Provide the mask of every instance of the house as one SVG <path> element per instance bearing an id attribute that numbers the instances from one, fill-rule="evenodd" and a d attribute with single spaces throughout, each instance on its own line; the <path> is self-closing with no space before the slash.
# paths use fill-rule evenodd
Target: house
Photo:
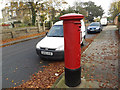
<path id="1" fill-rule="evenodd" d="M 23 2 L 19 2 L 19 6 L 18 3 L 18 2 L 10 2 L 10 5 L 5 7 L 6 8 L 2 9 L 3 22 L 12 22 L 10 23 L 17 22 L 24 22 L 25 17 L 28 17 L 30 19 L 32 18 L 32 14 L 31 9 L 30 7 L 25 7 Z M 30 21 L 28 22 L 31 23 Z"/>
<path id="2" fill-rule="evenodd" d="M 15 23 L 19 22 L 27 24 L 31 24 L 32 22 L 32 13 L 31 6 L 27 5 L 29 3 L 19 2 L 10 2 L 9 5 L 8 3 L 4 9 L 2 9 L 3 22 L 8 22 Z M 42 22 L 51 21 L 49 20 L 53 19 L 52 14 L 53 14 L 51 10 L 52 9 L 48 7 L 50 6 L 47 6 L 37 5 L 35 9 L 36 13 L 36 24 L 39 20 L 40 24 Z M 60 11 L 55 10 L 55 17 L 57 17 L 60 13 Z M 42 18 L 40 17 L 41 15 L 42 17 Z"/>

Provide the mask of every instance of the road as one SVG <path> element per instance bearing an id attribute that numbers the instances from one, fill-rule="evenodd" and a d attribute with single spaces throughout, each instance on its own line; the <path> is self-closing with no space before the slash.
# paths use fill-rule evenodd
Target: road
<path id="1" fill-rule="evenodd" d="M 44 61 L 43 63 L 41 59 L 40 61 L 40 59 L 37 55 L 35 50 L 35 46 L 38 41 L 42 39 L 43 38 L 37 38 L 39 39 L 28 40 L 30 41 L 23 42 L 16 44 L 6 47 L 2 48 L 2 86 L 3 88 L 7 88 L 15 86 L 14 83 L 17 83 L 18 86 L 21 82 L 22 84 L 22 80 L 28 80 L 30 75 L 31 75 L 41 69 L 42 69 L 41 66 L 46 65 L 48 65 L 49 61 Z M 39 63 L 42 62 L 42 64 Z"/>
<path id="2" fill-rule="evenodd" d="M 31 75 L 36 72 L 38 72 L 38 71 L 43 69 L 42 67 L 43 65 L 47 65 L 52 62 L 50 61 L 44 61 L 39 58 L 36 53 L 35 48 L 36 43 L 42 39 L 43 38 L 37 38 L 39 39 L 35 39 L 19 43 L 9 46 L 5 47 L 2 48 L 2 88 L 8 88 L 17 86 L 21 84 L 23 79 L 24 80 L 26 81 L 29 80 Z M 87 38 L 89 38 L 97 34 L 87 34 Z M 40 63 L 41 62 L 43 63 Z"/>

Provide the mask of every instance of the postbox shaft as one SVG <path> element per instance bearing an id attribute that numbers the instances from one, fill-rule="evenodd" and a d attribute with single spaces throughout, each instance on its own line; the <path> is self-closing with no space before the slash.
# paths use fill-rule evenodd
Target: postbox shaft
<path id="1" fill-rule="evenodd" d="M 65 35 L 64 39 L 65 47 L 65 52 L 64 50 L 65 54 L 65 67 L 69 69 L 76 69 L 80 68 L 80 50 L 81 52 L 80 45 L 80 33 L 78 25 L 77 26 L 74 22 L 76 21 L 73 22 L 69 21 L 67 22 L 63 22 L 64 26 L 64 37 Z M 80 22 L 79 20 L 78 22 Z"/>

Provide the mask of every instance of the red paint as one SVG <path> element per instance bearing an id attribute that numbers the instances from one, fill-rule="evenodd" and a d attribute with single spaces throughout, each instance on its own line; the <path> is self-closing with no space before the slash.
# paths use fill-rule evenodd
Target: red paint
<path id="1" fill-rule="evenodd" d="M 65 67 L 69 69 L 76 69 L 80 68 L 81 56 L 81 48 L 80 41 L 81 43 L 80 39 L 81 25 L 80 20 L 85 16 L 78 14 L 73 14 L 75 15 L 68 14 L 70 15 L 64 15 L 59 18 L 62 20 L 63 20 L 64 36 L 64 53 L 65 63 Z"/>

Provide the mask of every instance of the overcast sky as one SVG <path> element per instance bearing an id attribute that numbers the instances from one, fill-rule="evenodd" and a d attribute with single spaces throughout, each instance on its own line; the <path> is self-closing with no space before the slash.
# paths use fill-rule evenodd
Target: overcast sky
<path id="1" fill-rule="evenodd" d="M 108 11 L 110 6 L 111 1 L 112 2 L 117 0 L 64 0 L 67 1 L 70 6 L 73 6 L 73 3 L 76 1 L 82 1 L 86 2 L 91 1 L 95 2 L 95 4 L 99 6 L 100 4 L 102 7 L 104 11 L 105 9 L 105 15 L 103 16 L 107 16 L 108 15 Z M 3 9 L 5 7 L 5 3 L 9 1 L 10 0 L 0 0 L 0 18 L 2 18 L 2 11 L 1 13 L 2 7 Z"/>
<path id="2" fill-rule="evenodd" d="M 113 1 L 117 1 L 116 0 L 65 0 L 67 1 L 69 5 L 73 5 L 75 1 L 78 1 L 76 2 L 80 1 L 84 2 L 82 1 L 86 2 L 90 1 L 95 2 L 96 5 L 99 6 L 101 5 L 104 11 L 105 11 L 105 15 L 103 16 L 108 16 L 108 11 L 110 7 L 110 5 Z"/>

